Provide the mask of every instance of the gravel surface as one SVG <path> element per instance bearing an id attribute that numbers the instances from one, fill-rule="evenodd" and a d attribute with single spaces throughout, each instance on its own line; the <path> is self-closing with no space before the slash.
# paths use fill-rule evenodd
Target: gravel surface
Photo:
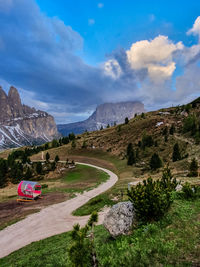
<path id="1" fill-rule="evenodd" d="M 6 228 L 0 232 L 0 258 L 4 257 L 17 250 L 33 242 L 41 240 L 51 236 L 72 230 L 74 224 L 78 223 L 82 226 L 85 225 L 89 217 L 90 216 L 84 216 L 78 217 L 72 215 L 72 212 L 86 203 L 92 198 L 106 191 L 110 188 L 116 183 L 118 179 L 117 175 L 110 171 L 104 168 L 98 167 L 94 165 L 83 163 L 79 163 L 81 164 L 97 168 L 109 174 L 110 178 L 106 182 L 91 190 L 82 194 L 77 195 L 76 197 L 61 203 L 52 205 L 45 208 L 40 211 L 40 212 L 30 215 L 26 218 Z M 99 225 L 103 222 L 105 211 L 99 213 Z"/>

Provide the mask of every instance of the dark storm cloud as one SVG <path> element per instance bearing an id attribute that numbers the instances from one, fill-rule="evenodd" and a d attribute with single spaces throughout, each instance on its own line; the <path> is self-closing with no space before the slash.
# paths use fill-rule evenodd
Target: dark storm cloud
<path id="1" fill-rule="evenodd" d="M 35 96 L 38 100 L 49 103 L 55 103 L 66 104 L 69 112 L 80 112 L 95 106 L 95 105 L 104 102 L 103 98 L 113 86 L 113 82 L 111 78 L 104 75 L 103 70 L 93 67 L 87 65 L 76 55 L 76 51 L 82 47 L 83 43 L 82 37 L 76 32 L 57 18 L 49 18 L 42 14 L 34 1 L 30 0 L 9 0 L 9 6 L 0 6 L 0 78 L 18 87 L 21 87 L 26 90 L 35 92 Z"/>

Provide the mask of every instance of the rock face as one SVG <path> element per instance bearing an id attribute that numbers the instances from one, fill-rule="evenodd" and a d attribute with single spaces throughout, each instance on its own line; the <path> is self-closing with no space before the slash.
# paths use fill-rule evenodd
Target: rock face
<path id="1" fill-rule="evenodd" d="M 68 135 L 69 133 L 73 132 L 76 134 L 83 133 L 86 129 L 89 131 L 93 131 L 98 130 L 102 127 L 105 128 L 108 124 L 111 125 L 117 124 L 124 123 L 125 118 L 128 117 L 129 119 L 134 117 L 135 113 L 139 114 L 143 112 L 145 112 L 144 107 L 144 105 L 140 102 L 133 102 L 129 101 L 131 102 L 110 103 L 106 103 L 98 106 L 93 114 L 86 120 L 81 122 L 66 124 L 58 125 L 58 129 L 60 133 L 64 135 Z"/>
<path id="2" fill-rule="evenodd" d="M 106 215 L 104 219 L 103 225 L 110 233 L 113 237 L 115 237 L 119 235 L 123 235 L 128 233 L 131 229 L 133 222 L 135 218 L 135 214 L 134 210 L 133 205 L 130 201 L 126 202 L 121 202 L 113 206 Z"/>
<path id="3" fill-rule="evenodd" d="M 52 116 L 45 112 L 36 110 L 36 109 L 22 104 L 21 101 L 20 96 L 16 88 L 11 87 L 7 96 L 2 87 L 0 87 L 0 149 L 4 149 L 14 147 L 18 147 L 24 145 L 40 144 L 49 141 L 58 136 L 56 125 Z"/>

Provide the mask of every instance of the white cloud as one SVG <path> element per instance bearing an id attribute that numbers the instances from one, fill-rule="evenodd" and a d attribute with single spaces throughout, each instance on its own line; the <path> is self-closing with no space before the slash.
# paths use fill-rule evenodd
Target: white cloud
<path id="1" fill-rule="evenodd" d="M 88 24 L 90 25 L 94 25 L 95 24 L 95 20 L 91 18 L 91 19 L 88 20 Z"/>
<path id="2" fill-rule="evenodd" d="M 106 63 L 105 61 L 104 68 L 105 74 L 112 77 L 114 79 L 115 79 L 119 78 L 122 72 L 121 68 L 117 60 L 113 59 L 108 60 Z"/>
<path id="3" fill-rule="evenodd" d="M 135 43 L 131 46 L 130 50 L 127 50 L 127 55 L 128 61 L 130 65 L 133 70 L 147 69 L 149 76 L 155 83 L 163 81 L 170 78 L 173 73 L 175 69 L 175 63 L 173 60 L 173 53 L 184 48 L 182 42 L 179 42 L 176 44 L 169 40 L 167 36 L 160 35 L 154 39 L 150 41 L 146 40 L 139 41 Z"/>
<path id="4" fill-rule="evenodd" d="M 192 28 L 187 32 L 188 35 L 192 34 L 193 35 L 198 35 L 200 39 L 200 16 L 198 16 L 194 23 Z"/>
<path id="5" fill-rule="evenodd" d="M 98 5 L 98 9 L 99 7 L 100 9 L 104 7 L 104 4 L 102 3 L 98 3 L 97 7 Z"/>

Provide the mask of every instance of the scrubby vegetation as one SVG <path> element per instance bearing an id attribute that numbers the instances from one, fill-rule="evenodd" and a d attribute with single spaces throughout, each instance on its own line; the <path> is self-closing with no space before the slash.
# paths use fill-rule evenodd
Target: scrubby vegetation
<path id="1" fill-rule="evenodd" d="M 99 266 L 112 266 L 110 267 L 121 266 L 148 267 L 157 266 L 180 266 L 191 267 L 198 266 L 200 259 L 199 247 L 200 245 L 200 226 L 199 221 L 200 197 L 193 200 L 187 200 L 174 196 L 174 201 L 168 213 L 159 221 L 137 226 L 129 236 L 122 236 L 115 239 L 110 238 L 110 236 L 103 226 L 97 226 L 94 230 L 94 245 Z M 71 267 L 68 251 L 71 241 L 71 232 L 54 236 L 31 244 L 19 250 L 0 260 L 0 265 L 3 267 L 13 266 L 17 267 L 26 266 L 62 266 Z M 86 266 L 91 266 L 89 261 Z"/>
<path id="2" fill-rule="evenodd" d="M 176 179 L 173 178 L 169 169 L 167 167 L 163 173 L 162 179 L 154 181 L 150 178 L 143 181 L 143 184 L 139 183 L 136 187 L 132 187 L 131 190 L 128 190 L 128 197 L 133 203 L 138 219 L 144 222 L 155 220 L 157 220 L 164 216 L 172 203 L 172 191 L 176 189 L 177 184 Z"/>

